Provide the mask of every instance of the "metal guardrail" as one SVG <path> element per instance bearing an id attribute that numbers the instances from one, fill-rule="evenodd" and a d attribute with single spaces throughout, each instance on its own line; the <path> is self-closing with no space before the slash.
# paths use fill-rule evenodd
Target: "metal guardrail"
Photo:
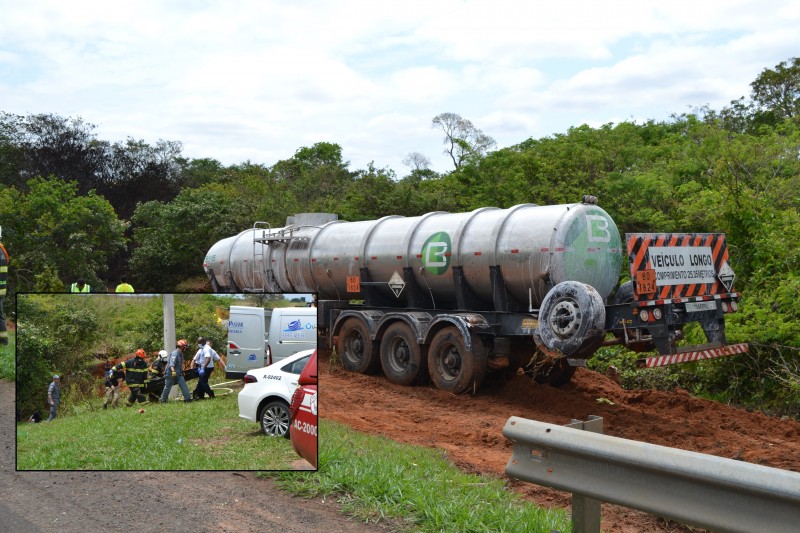
<path id="1" fill-rule="evenodd" d="M 800 473 L 594 433 L 591 427 L 586 431 L 511 416 L 502 433 L 513 442 L 513 454 L 506 468 L 506 474 L 515 478 L 573 493 L 573 520 L 576 532 L 600 532 L 599 502 L 609 502 L 636 509 L 685 524 L 721 532 L 744 533 L 795 533 L 800 531 Z M 585 425 L 596 424 L 599 417 L 595 417 Z"/>

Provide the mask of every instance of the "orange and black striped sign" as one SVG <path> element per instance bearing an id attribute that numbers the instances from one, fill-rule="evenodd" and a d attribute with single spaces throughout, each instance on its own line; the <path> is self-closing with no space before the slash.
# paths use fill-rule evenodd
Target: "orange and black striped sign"
<path id="1" fill-rule="evenodd" d="M 731 292 L 735 275 L 728 262 L 728 251 L 724 234 L 659 234 L 637 233 L 626 235 L 626 239 L 630 270 L 636 300 L 659 300 L 716 295 Z"/>

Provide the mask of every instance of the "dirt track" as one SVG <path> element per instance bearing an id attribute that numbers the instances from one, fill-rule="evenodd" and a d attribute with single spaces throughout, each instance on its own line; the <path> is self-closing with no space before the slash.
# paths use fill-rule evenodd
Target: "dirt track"
<path id="1" fill-rule="evenodd" d="M 800 422 L 776 419 L 693 397 L 684 391 L 666 392 L 647 390 L 625 391 L 607 376 L 579 368 L 571 384 L 560 389 L 538 384 L 525 377 L 517 377 L 506 383 L 496 383 L 474 396 L 456 396 L 428 387 L 405 387 L 393 385 L 382 377 L 352 374 L 321 360 L 321 416 L 339 421 L 360 431 L 387 436 L 401 442 L 438 448 L 446 451 L 452 461 L 466 471 L 502 476 L 511 453 L 511 445 L 501 432 L 509 416 L 515 416 L 563 425 L 574 419 L 586 420 L 589 415 L 603 416 L 605 434 L 624 438 L 746 461 L 772 467 L 800 472 Z M 603 531 L 630 533 L 665 531 L 698 531 L 618 506 L 603 503 Z M 569 507 L 571 495 L 517 481 L 508 481 L 514 489 L 545 507 Z"/>

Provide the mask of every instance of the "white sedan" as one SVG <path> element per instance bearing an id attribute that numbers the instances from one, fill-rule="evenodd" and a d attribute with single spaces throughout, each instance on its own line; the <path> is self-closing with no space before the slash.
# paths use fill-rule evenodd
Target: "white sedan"
<path id="1" fill-rule="evenodd" d="M 260 423 L 261 429 L 266 435 L 289 437 L 290 418 L 289 409 L 292 396 L 297 387 L 300 374 L 315 350 L 304 350 L 266 367 L 255 369 L 248 371 L 244 378 L 245 385 L 238 395 L 239 417 L 254 422 Z"/>

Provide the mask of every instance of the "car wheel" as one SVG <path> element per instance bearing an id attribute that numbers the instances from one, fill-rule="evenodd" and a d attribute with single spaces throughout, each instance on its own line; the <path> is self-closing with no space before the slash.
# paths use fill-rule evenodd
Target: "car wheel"
<path id="1" fill-rule="evenodd" d="M 289 406 L 284 401 L 276 400 L 265 405 L 262 409 L 259 416 L 260 424 L 262 432 L 270 436 L 281 436 L 287 438 L 289 437 L 290 418 L 289 413 Z"/>

